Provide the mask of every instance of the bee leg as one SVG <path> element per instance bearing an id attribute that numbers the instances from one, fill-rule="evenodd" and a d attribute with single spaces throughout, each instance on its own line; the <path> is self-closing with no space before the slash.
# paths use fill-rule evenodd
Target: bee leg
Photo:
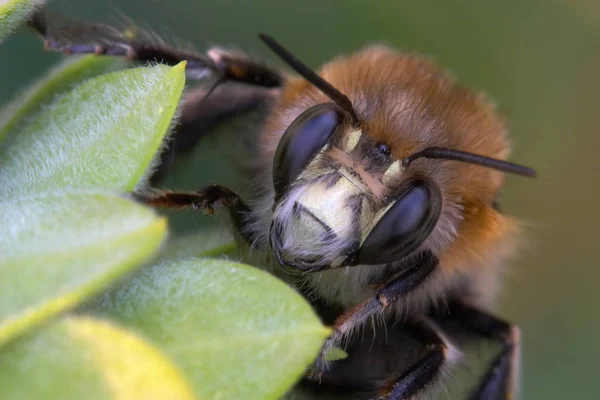
<path id="1" fill-rule="evenodd" d="M 215 90 L 208 96 L 208 90 L 201 88 L 194 88 L 187 91 L 184 95 L 181 113 L 174 134 L 176 138 L 176 151 L 183 151 L 192 147 L 202 135 L 234 117 L 253 111 L 268 109 L 274 102 L 280 92 L 276 89 L 268 89 L 238 85 L 224 85 Z"/>
<path id="2" fill-rule="evenodd" d="M 408 293 L 423 282 L 431 272 L 435 270 L 439 262 L 436 256 L 428 251 L 423 254 L 422 261 L 416 264 L 412 268 L 402 271 L 389 280 L 386 284 L 375 292 L 375 295 L 355 306 L 337 318 L 333 326 L 334 330 L 325 343 L 315 364 L 317 374 L 326 368 L 325 358 L 330 349 L 341 342 L 370 317 L 385 310 L 391 304 L 401 297 Z"/>
<path id="3" fill-rule="evenodd" d="M 449 350 L 452 348 L 445 343 L 437 328 L 433 324 L 424 323 L 411 327 L 413 336 L 423 343 L 426 347 L 426 351 L 425 355 L 398 378 L 394 379 L 387 383 L 379 390 L 379 394 L 376 400 L 400 400 L 412 398 L 416 395 L 421 393 L 432 384 L 440 374 L 442 367 L 448 359 L 452 357 Z"/>
<path id="4" fill-rule="evenodd" d="M 456 304 L 451 306 L 449 313 L 442 318 L 457 325 L 460 329 L 471 335 L 475 335 L 502 343 L 502 349 L 500 353 L 490 364 L 486 373 L 477 387 L 473 390 L 468 398 L 472 400 L 506 400 L 515 398 L 518 382 L 518 372 L 520 353 L 520 332 L 519 328 L 486 312 L 465 304 Z"/>
<path id="5" fill-rule="evenodd" d="M 251 239 L 245 234 L 248 221 L 247 217 L 251 210 L 247 205 L 236 193 L 229 189 L 218 185 L 213 185 L 204 188 L 196 192 L 185 192 L 157 191 L 149 194 L 133 193 L 131 197 L 140 202 L 155 207 L 177 209 L 184 209 L 189 208 L 201 210 L 206 215 L 213 215 L 218 207 L 224 207 L 228 210 L 233 222 L 237 229 L 248 242 Z"/>
<path id="6" fill-rule="evenodd" d="M 134 26 L 121 29 L 110 25 L 85 23 L 66 20 L 48 23 L 42 8 L 31 15 L 28 22 L 29 27 L 42 37 L 46 49 L 67 54 L 91 54 L 121 57 L 131 61 L 144 62 L 160 62 L 171 66 L 187 60 L 186 74 L 189 79 L 203 79 L 209 77 L 217 78 L 215 85 L 226 82 L 236 82 L 256 86 L 273 88 L 282 86 L 285 80 L 281 73 L 261 63 L 254 61 L 243 55 L 218 49 L 211 49 L 205 55 L 167 45 L 150 34 Z"/>
<path id="7" fill-rule="evenodd" d="M 222 125 L 240 116 L 249 117 L 246 121 L 255 115 L 262 116 L 272 105 L 279 94 L 279 89 L 271 89 L 252 86 L 235 84 L 236 85 L 221 85 L 208 96 L 209 90 L 202 87 L 196 87 L 186 91 L 183 98 L 180 116 L 165 149 L 161 154 L 160 164 L 149 180 L 154 187 L 163 179 L 180 155 L 191 151 L 201 139 L 211 134 Z M 246 135 L 240 140 L 251 140 Z"/>

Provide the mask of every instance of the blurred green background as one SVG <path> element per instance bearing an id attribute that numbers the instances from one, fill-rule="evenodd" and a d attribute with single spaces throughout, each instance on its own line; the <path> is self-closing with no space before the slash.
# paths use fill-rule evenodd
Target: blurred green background
<path id="1" fill-rule="evenodd" d="M 350 52 L 370 42 L 385 42 L 400 48 L 428 54 L 470 87 L 487 92 L 509 116 L 514 140 L 513 160 L 535 167 L 540 175 L 536 181 L 510 176 L 503 197 L 503 207 L 506 212 L 521 218 L 527 223 L 526 241 L 520 254 L 512 265 L 498 309 L 499 314 L 521 326 L 523 333 L 522 383 L 524 399 L 600 399 L 600 380 L 597 376 L 600 345 L 596 342 L 600 325 L 600 297 L 597 246 L 600 221 L 597 207 L 600 136 L 597 129 L 600 110 L 600 4 L 599 0 L 563 1 L 541 0 L 466 1 L 394 0 L 381 1 L 321 0 L 286 1 L 268 0 L 150 0 L 88 1 L 58 0 L 50 3 L 53 11 L 79 18 L 107 21 L 119 10 L 136 20 L 189 41 L 201 50 L 211 45 L 233 46 L 280 65 L 256 37 L 257 32 L 268 32 L 284 43 L 306 62 L 315 67 L 337 54 Z M 43 52 L 37 38 L 24 32 L 10 38 L 0 49 L 0 103 L 6 102 L 30 80 L 46 71 L 61 56 Z M 212 181 L 214 175 L 207 172 L 220 157 L 211 151 L 187 174 L 194 176 L 196 184 Z M 185 217 L 199 227 L 205 222 L 196 213 Z M 182 178 L 174 184 L 191 185 Z"/>

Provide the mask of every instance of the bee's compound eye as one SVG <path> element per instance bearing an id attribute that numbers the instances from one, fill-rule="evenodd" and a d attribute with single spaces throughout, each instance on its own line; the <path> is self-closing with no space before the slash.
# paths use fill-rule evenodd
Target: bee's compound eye
<path id="1" fill-rule="evenodd" d="M 439 218 L 441 210 L 441 192 L 434 184 L 423 181 L 416 181 L 385 213 L 368 235 L 359 251 L 358 264 L 383 264 L 399 260 L 418 248 L 432 232 Z"/>
<path id="2" fill-rule="evenodd" d="M 295 180 L 314 157 L 328 142 L 330 138 L 342 121 L 342 113 L 335 104 L 326 103 L 314 106 L 305 111 L 292 122 L 283 135 L 275 154 L 273 169 L 273 178 L 276 198 L 280 197 L 287 186 Z"/>

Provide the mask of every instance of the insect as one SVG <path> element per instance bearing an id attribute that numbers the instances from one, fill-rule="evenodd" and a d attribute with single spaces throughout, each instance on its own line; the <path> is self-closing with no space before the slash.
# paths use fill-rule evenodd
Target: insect
<path id="1" fill-rule="evenodd" d="M 499 212 L 498 198 L 506 172 L 534 178 L 534 170 L 506 161 L 510 148 L 507 128 L 490 100 L 459 85 L 450 75 L 427 59 L 383 46 L 367 46 L 351 55 L 334 58 L 315 73 L 268 34 L 258 37 L 298 75 L 289 75 L 237 53 L 215 48 L 203 54 L 170 46 L 143 32 L 134 33 L 105 25 L 69 22 L 53 29 L 40 11 L 33 16 L 29 25 L 43 37 L 47 49 L 72 54 L 88 53 L 121 57 L 138 62 L 157 61 L 172 65 L 187 59 L 187 79 L 213 79 L 213 86 L 188 92 L 177 134 L 187 134 L 192 142 L 200 135 L 199 126 L 207 127 L 251 108 L 265 107 L 267 112 L 257 140 L 248 147 L 248 157 L 255 161 L 251 194 L 244 199 L 231 189 L 216 184 L 193 192 L 160 190 L 133 194 L 137 200 L 156 207 L 199 209 L 208 215 L 219 209 L 226 210 L 241 247 L 267 255 L 272 272 L 295 285 L 317 304 L 344 310 L 333 321 L 334 330 L 319 354 L 311 377 L 324 377 L 337 366 L 326 361 L 326 355 L 333 346 L 342 346 L 374 317 L 384 316 L 400 322 L 405 347 L 416 341 L 424 345 L 422 354 L 394 376 L 382 377 L 367 390 L 366 398 L 405 399 L 432 394 L 443 370 L 457 362 L 459 353 L 453 343 L 453 335 L 494 340 L 501 344 L 500 353 L 493 359 L 469 397 L 473 399 L 509 399 L 516 393 L 519 350 L 519 328 L 488 313 L 507 259 L 513 252 L 519 222 Z M 396 356 L 403 358 L 409 347 Z"/>

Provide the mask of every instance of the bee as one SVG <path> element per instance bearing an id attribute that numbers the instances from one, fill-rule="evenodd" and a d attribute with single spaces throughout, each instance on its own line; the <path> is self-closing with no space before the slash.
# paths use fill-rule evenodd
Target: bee
<path id="1" fill-rule="evenodd" d="M 350 55 L 335 57 L 315 72 L 269 35 L 259 34 L 259 38 L 297 74 L 290 75 L 236 52 L 213 48 L 203 53 L 172 47 L 150 35 L 105 25 L 66 22 L 56 29 L 48 25 L 42 11 L 35 13 L 28 24 L 43 37 L 46 49 L 71 54 L 91 54 L 121 57 L 138 62 L 157 61 L 171 65 L 187 60 L 186 73 L 189 80 L 213 79 L 213 86 L 188 91 L 175 137 L 187 137 L 190 146 L 213 125 L 250 109 L 262 107 L 267 110 L 256 140 L 247 145 L 247 158 L 254 162 L 249 194 L 244 198 L 231 189 L 217 184 L 192 192 L 157 190 L 133 192 L 134 199 L 154 207 L 197 209 L 207 214 L 224 209 L 241 248 L 264 255 L 271 272 L 298 288 L 319 309 L 342 309 L 332 320 L 333 332 L 322 348 L 308 379 L 325 382 L 340 366 L 325 359 L 334 345 L 351 349 L 353 334 L 378 317 L 394 322 L 404 347 L 391 356 L 403 361 L 403 368 L 392 376 L 382 376 L 362 388 L 366 398 L 397 400 L 432 395 L 444 370 L 457 364 L 460 354 L 452 337 L 486 338 L 499 342 L 501 351 L 491 362 L 469 399 L 511 399 L 517 391 L 520 329 L 488 312 L 495 297 L 508 257 L 514 253 L 519 223 L 499 210 L 498 200 L 505 172 L 534 178 L 534 170 L 506 161 L 511 150 L 507 125 L 488 98 L 460 85 L 450 74 L 426 58 L 381 45 L 365 47 Z M 421 344 L 421 354 L 406 361 L 414 343 Z M 373 372 L 363 367 L 364 375 Z"/>

